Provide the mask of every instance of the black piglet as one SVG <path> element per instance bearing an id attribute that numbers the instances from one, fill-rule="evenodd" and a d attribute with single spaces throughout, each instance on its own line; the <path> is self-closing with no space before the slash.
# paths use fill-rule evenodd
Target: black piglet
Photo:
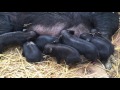
<path id="1" fill-rule="evenodd" d="M 23 56 L 26 57 L 27 61 L 30 62 L 39 62 L 43 60 L 43 58 L 42 53 L 36 45 L 31 41 L 29 42 L 27 42 L 23 44 Z"/>
<path id="2" fill-rule="evenodd" d="M 49 56 L 56 57 L 58 65 L 59 64 L 61 63 L 61 60 L 65 60 L 66 64 L 70 66 L 73 65 L 74 65 L 81 62 L 80 55 L 78 51 L 72 47 L 67 45 L 61 44 L 46 44 L 44 50 L 44 54 L 51 55 Z"/>

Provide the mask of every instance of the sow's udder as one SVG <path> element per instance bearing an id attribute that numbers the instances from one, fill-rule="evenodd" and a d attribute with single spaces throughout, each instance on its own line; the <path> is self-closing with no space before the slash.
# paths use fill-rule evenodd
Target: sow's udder
<path id="1" fill-rule="evenodd" d="M 79 37 L 80 35 L 81 34 L 86 32 L 90 32 L 89 31 L 84 25 L 80 24 L 76 26 L 67 27 L 68 25 L 64 23 L 56 23 L 55 25 L 49 26 L 45 26 L 40 24 L 34 25 L 30 25 L 32 26 L 28 28 L 28 30 L 32 30 L 36 32 L 37 34 L 42 35 L 48 35 L 55 36 L 59 36 L 61 31 L 65 29 L 70 30 L 71 30 L 75 31 L 75 35 Z"/>

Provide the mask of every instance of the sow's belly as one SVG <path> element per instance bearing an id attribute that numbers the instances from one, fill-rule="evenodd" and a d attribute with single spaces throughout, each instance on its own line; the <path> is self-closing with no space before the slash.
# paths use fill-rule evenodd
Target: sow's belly
<path id="1" fill-rule="evenodd" d="M 75 31 L 75 35 L 79 37 L 80 35 L 81 34 L 87 32 L 89 32 L 89 29 L 85 26 L 82 24 L 80 24 L 76 26 L 66 27 L 68 26 L 64 23 L 56 23 L 55 25 L 46 27 L 47 26 L 39 25 L 41 24 L 34 25 L 30 25 L 32 26 L 28 28 L 28 30 L 32 30 L 36 32 L 37 34 L 42 35 L 48 35 L 55 36 L 59 36 L 61 31 L 64 30 L 71 30 Z"/>

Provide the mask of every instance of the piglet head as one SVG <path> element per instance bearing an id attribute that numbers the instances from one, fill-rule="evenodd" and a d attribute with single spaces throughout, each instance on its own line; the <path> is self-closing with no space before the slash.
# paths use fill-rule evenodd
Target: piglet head
<path id="1" fill-rule="evenodd" d="M 44 48 L 44 49 L 43 53 L 47 55 L 51 54 L 53 49 L 51 45 L 50 44 L 46 44 Z"/>
<path id="2" fill-rule="evenodd" d="M 37 33 L 33 31 L 28 31 L 30 32 L 25 32 L 28 36 L 27 40 L 29 40 L 37 38 L 38 34 Z"/>
<path id="3" fill-rule="evenodd" d="M 91 40 L 92 36 L 88 33 L 84 33 L 80 35 L 80 38 L 85 40 L 89 42 Z"/>

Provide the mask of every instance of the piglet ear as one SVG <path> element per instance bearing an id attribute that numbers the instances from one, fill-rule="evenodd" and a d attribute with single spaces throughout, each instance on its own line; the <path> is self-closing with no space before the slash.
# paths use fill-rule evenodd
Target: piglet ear
<path id="1" fill-rule="evenodd" d="M 90 42 L 90 38 L 87 38 L 86 41 Z"/>
<path id="2" fill-rule="evenodd" d="M 61 35 L 53 42 L 55 42 L 54 45 L 57 41 L 57 43 L 62 43 L 62 35 Z"/>
<path id="3" fill-rule="evenodd" d="M 93 33 L 97 33 L 98 32 L 97 29 L 91 29 L 90 32 Z"/>
<path id="4" fill-rule="evenodd" d="M 74 35 L 75 31 L 69 30 L 67 31 L 72 35 Z"/>
<path id="5" fill-rule="evenodd" d="M 56 44 L 59 43 L 59 39 L 56 39 L 56 40 L 52 42 L 52 44 Z"/>

